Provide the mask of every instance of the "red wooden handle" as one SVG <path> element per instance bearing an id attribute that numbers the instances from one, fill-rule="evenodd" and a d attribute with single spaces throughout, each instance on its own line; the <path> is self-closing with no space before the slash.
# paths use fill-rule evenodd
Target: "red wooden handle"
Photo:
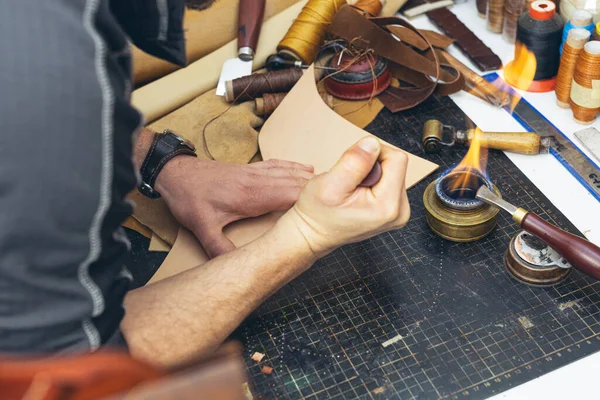
<path id="1" fill-rule="evenodd" d="M 565 258 L 573 267 L 594 278 L 600 279 L 600 248 L 592 243 L 583 238 L 564 231 L 548 223 L 534 213 L 528 213 L 523 219 L 521 223 L 522 228 L 528 232 L 540 238 Z"/>
<path id="2" fill-rule="evenodd" d="M 257 46 L 258 39 L 263 21 L 265 5 L 265 0 L 240 0 L 238 15 L 238 49 L 244 47 L 249 47 L 255 51 Z"/>

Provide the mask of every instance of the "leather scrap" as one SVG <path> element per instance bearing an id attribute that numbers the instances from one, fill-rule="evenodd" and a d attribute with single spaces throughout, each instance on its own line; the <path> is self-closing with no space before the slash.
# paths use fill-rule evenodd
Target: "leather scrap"
<path id="1" fill-rule="evenodd" d="M 380 100 L 393 112 L 409 109 L 419 104 L 432 95 L 438 86 L 443 87 L 442 91 L 447 94 L 454 93 L 462 89 L 464 85 L 464 80 L 458 70 L 448 64 L 441 64 L 439 59 L 432 45 L 424 35 L 410 24 L 401 18 L 368 18 L 355 12 L 350 6 L 344 6 L 339 10 L 330 27 L 331 33 L 352 43 L 356 47 L 363 50 L 372 49 L 374 53 L 389 60 L 391 68 L 396 71 L 403 71 L 410 70 L 419 74 L 424 79 L 411 79 L 420 86 L 413 84 L 396 88 L 391 87 L 379 95 Z M 417 51 L 410 46 L 396 39 L 386 28 L 388 26 L 399 26 L 409 29 L 428 45 L 424 52 Z M 404 81 L 403 74 L 394 75 L 399 81 Z M 396 68 L 393 64 L 397 64 L 400 68 Z"/>
<path id="2" fill-rule="evenodd" d="M 248 102 L 237 105 L 230 105 L 222 97 L 216 96 L 213 91 L 206 93 L 187 104 L 150 125 L 149 129 L 157 132 L 168 128 L 189 140 L 195 145 L 198 157 L 204 159 L 214 159 L 218 161 L 243 164 L 249 163 L 255 156 L 258 151 L 258 129 L 263 125 L 263 120 L 254 114 L 254 102 Z M 162 198 L 152 200 L 143 196 L 135 189 L 128 197 L 135 203 L 134 218 L 152 230 L 152 232 L 171 246 L 175 242 L 179 228 L 179 224 L 173 216 Z"/>
<path id="3" fill-rule="evenodd" d="M 488 47 L 468 28 L 458 19 L 454 13 L 446 8 L 441 8 L 427 13 L 428 18 L 441 30 L 446 34 L 454 39 L 455 43 L 466 56 L 483 72 L 496 70 L 502 67 L 502 62 L 498 56 Z"/>
<path id="4" fill-rule="evenodd" d="M 447 48 L 455 41 L 448 37 L 433 31 L 425 30 L 419 30 L 422 35 L 428 40 L 423 40 L 420 35 L 405 27 L 401 26 L 387 26 L 387 29 L 402 41 L 411 45 L 419 50 L 424 51 L 428 49 L 427 41 L 435 48 Z M 378 20 L 382 20 L 385 18 L 378 18 Z"/>

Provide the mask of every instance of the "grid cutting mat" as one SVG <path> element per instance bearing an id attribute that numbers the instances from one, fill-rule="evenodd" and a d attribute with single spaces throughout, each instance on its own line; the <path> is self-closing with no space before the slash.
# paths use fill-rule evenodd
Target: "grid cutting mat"
<path id="1" fill-rule="evenodd" d="M 256 397 L 284 399 L 391 399 L 484 398 L 541 375 L 600 349 L 600 284 L 574 271 L 559 285 L 548 288 L 530 287 L 513 279 L 503 264 L 503 256 L 511 238 L 519 229 L 504 212 L 498 215 L 498 226 L 487 238 L 471 243 L 461 244 L 445 241 L 433 234 L 426 223 L 422 197 L 425 188 L 439 173 L 459 162 L 467 150 L 454 148 L 428 158 L 441 165 L 440 171 L 408 191 L 413 213 L 409 224 L 401 230 L 383 234 L 361 243 L 344 247 L 326 257 L 263 304 L 235 333 L 245 344 L 245 358 Z M 432 98 L 419 107 L 396 115 L 383 111 L 367 129 L 383 139 L 418 155 L 423 155 L 420 146 L 421 128 L 426 119 L 435 118 L 458 128 L 466 128 L 465 114 L 448 98 Z M 487 172 L 505 198 L 572 232 L 577 231 L 502 152 L 490 152 Z M 257 351 L 266 355 L 260 363 L 249 358 Z M 273 374 L 261 373 L 262 366 L 274 367 Z"/>

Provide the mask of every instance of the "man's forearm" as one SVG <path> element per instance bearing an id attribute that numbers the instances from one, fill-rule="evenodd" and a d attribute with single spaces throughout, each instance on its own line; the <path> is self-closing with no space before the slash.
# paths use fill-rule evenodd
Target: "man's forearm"
<path id="1" fill-rule="evenodd" d="M 302 235 L 291 221 L 284 216 L 272 230 L 250 244 L 212 260 L 201 266 L 159 282 L 130 292 L 125 300 L 126 314 L 121 326 L 133 355 L 158 364 L 171 365 L 208 354 L 216 349 L 241 322 L 248 315 L 273 293 L 310 267 L 316 258 Z"/>
<path id="2" fill-rule="evenodd" d="M 137 171 L 139 171 L 144 160 L 147 154 L 156 133 L 145 128 L 142 129 L 134 146 L 134 152 L 133 156 L 134 160 L 134 165 Z"/>

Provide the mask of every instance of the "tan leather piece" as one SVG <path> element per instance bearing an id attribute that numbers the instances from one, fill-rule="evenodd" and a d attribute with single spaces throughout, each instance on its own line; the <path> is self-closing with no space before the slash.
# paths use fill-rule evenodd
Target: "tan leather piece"
<path id="1" fill-rule="evenodd" d="M 132 216 L 129 216 L 122 224 L 122 226 L 129 229 L 133 230 L 139 233 L 145 237 L 149 239 L 152 237 L 152 232 L 149 228 L 142 224 L 138 221 Z"/>
<path id="2" fill-rule="evenodd" d="M 239 0 L 217 0 L 209 8 L 201 11 L 186 9 L 183 22 L 186 40 L 186 52 L 189 63 L 194 62 L 231 41 L 237 37 L 237 20 Z M 134 73 L 134 81 L 136 85 L 146 83 L 166 75 L 178 69 L 176 65 L 152 56 L 132 46 Z M 298 1 L 299 0 L 267 0 L 265 6 L 265 21 Z"/>
<path id="3" fill-rule="evenodd" d="M 208 92 L 189 103 L 152 124 L 147 128 L 157 132 L 169 129 L 183 136 L 194 143 L 199 158 L 242 164 L 247 164 L 254 158 L 258 150 L 258 129 L 262 126 L 263 120 L 254 114 L 254 102 L 248 102 L 233 106 L 212 92 Z M 138 221 L 149 228 L 159 237 L 172 246 L 175 241 L 179 224 L 171 214 L 165 203 L 161 198 L 153 200 L 145 197 L 135 190 L 129 196 L 136 206 L 134 216 Z"/>

